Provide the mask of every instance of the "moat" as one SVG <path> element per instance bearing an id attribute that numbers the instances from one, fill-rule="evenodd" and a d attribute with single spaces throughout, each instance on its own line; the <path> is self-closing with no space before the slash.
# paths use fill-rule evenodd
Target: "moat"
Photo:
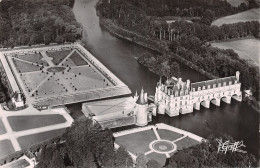
<path id="1" fill-rule="evenodd" d="M 110 34 L 106 29 L 100 26 L 98 17 L 94 7 L 97 1 L 98 0 L 76 0 L 73 10 L 76 17 L 77 21 L 81 23 L 84 29 L 84 36 L 83 41 L 89 51 L 130 88 L 134 94 L 136 90 L 140 91 L 142 87 L 150 94 L 155 94 L 155 86 L 159 79 L 159 77 L 138 63 L 135 58 L 141 55 L 145 52 L 149 52 L 156 54 L 154 52 L 134 44 L 121 39 L 119 39 Z M 163 123 L 191 132 L 205 138 L 211 134 L 219 134 L 224 133 L 229 134 L 239 141 L 243 140 L 249 152 L 257 155 L 258 151 L 258 132 L 259 114 L 246 104 L 238 102 L 233 99 L 230 105 L 222 102 L 220 108 L 211 104 L 211 108 L 207 109 L 203 107 L 198 111 L 195 109 L 193 113 L 174 117 L 170 117 L 166 115 L 157 115 L 150 124 Z M 184 80 L 189 79 L 193 82 L 196 82 L 206 80 L 205 77 L 193 70 L 181 64 L 182 77 Z M 74 104 L 69 106 L 69 109 L 74 112 L 81 110 L 81 104 Z M 130 127 L 120 128 L 114 130 L 116 131 L 125 129 Z"/>

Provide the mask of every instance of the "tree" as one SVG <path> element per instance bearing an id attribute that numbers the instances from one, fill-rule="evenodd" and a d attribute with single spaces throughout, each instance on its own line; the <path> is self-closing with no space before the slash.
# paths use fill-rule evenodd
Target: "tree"
<path id="1" fill-rule="evenodd" d="M 42 167 L 47 167 L 51 166 L 54 167 L 62 167 L 63 165 L 67 166 L 82 167 L 98 167 L 102 166 L 107 167 L 113 167 L 114 155 L 114 145 L 112 132 L 109 130 L 102 130 L 99 125 L 93 125 L 92 121 L 88 119 L 83 118 L 75 121 L 71 127 L 67 128 L 66 132 L 61 136 L 61 141 L 65 141 L 65 143 L 61 143 L 52 144 L 51 147 L 47 147 L 43 149 L 41 159 L 40 157 L 39 166 Z M 59 164 L 62 166 L 57 166 Z"/>
<path id="2" fill-rule="evenodd" d="M 147 163 L 147 168 L 162 168 L 162 167 L 157 161 L 153 160 L 149 160 Z"/>
<path id="3" fill-rule="evenodd" d="M 147 165 L 146 165 L 148 161 L 148 159 L 145 155 L 141 153 L 140 155 L 139 153 L 136 159 L 136 168 L 147 168 Z"/>
<path id="4" fill-rule="evenodd" d="M 114 158 L 115 158 L 114 163 L 114 167 L 116 168 L 120 168 L 124 167 L 125 168 L 133 166 L 133 161 L 131 157 L 127 151 L 122 147 L 119 147 L 116 152 Z"/>

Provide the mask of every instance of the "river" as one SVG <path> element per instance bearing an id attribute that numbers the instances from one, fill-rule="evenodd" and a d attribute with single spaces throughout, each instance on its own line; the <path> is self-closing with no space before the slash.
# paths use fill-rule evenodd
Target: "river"
<path id="1" fill-rule="evenodd" d="M 154 94 L 156 82 L 159 80 L 159 77 L 138 63 L 135 58 L 141 55 L 145 52 L 149 52 L 155 54 L 154 52 L 125 40 L 116 38 L 104 28 L 100 26 L 98 17 L 96 14 L 95 5 L 98 0 L 76 0 L 73 9 L 73 11 L 78 22 L 82 24 L 84 31 L 83 41 L 87 49 L 109 69 L 124 82 L 129 86 L 134 94 L 136 90 L 139 91 L 142 87 L 150 94 Z M 153 124 L 155 123 L 162 122 L 196 134 L 205 138 L 211 134 L 219 135 L 221 133 L 229 134 L 239 141 L 243 140 L 247 150 L 256 155 L 258 154 L 258 129 L 259 117 L 257 112 L 244 103 L 237 102 L 233 99 L 231 105 L 226 104 L 222 101 L 220 107 L 216 107 L 212 103 L 210 109 L 203 108 L 199 111 L 194 110 L 192 114 L 181 115 L 177 117 L 171 117 L 159 115 L 153 118 Z M 200 74 L 181 64 L 182 78 L 185 79 L 189 79 L 193 82 L 204 80 L 207 79 Z M 68 109 L 73 112 L 80 111 L 81 107 L 80 103 L 77 104 L 69 105 Z M 124 128 L 118 128 L 117 130 L 126 129 Z"/>

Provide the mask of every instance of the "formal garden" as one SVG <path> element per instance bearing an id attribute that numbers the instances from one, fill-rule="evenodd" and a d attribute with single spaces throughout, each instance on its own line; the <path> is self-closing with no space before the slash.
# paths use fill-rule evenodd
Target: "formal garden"
<path id="1" fill-rule="evenodd" d="M 161 124 L 159 127 L 155 126 L 150 126 L 139 129 L 135 129 L 128 131 L 128 130 L 121 132 L 115 134 L 115 143 L 118 145 L 123 147 L 133 155 L 137 157 L 143 154 L 149 159 L 157 161 L 161 166 L 165 166 L 166 159 L 173 155 L 178 151 L 201 143 L 201 138 L 193 134 L 188 133 L 188 132 L 177 129 L 173 127 L 167 126 L 163 128 L 165 124 Z"/>
<path id="2" fill-rule="evenodd" d="M 29 96 L 37 99 L 42 98 L 65 95 L 74 94 L 80 91 L 86 91 L 94 89 L 102 89 L 108 87 L 113 86 L 109 79 L 94 66 L 78 49 L 62 49 L 58 47 L 57 48 L 51 49 L 45 48 L 47 49 L 34 50 L 27 53 L 22 52 L 18 53 L 13 53 L 8 56 L 8 61 L 13 63 L 14 67 L 17 71 L 16 77 L 19 78 L 25 89 L 25 90 Z"/>

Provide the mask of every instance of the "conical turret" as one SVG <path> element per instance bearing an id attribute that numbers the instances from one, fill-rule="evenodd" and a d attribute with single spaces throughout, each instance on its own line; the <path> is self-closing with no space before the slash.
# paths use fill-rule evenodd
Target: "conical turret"
<path id="1" fill-rule="evenodd" d="M 140 94 L 141 95 L 137 98 L 139 99 L 135 102 L 140 105 L 144 105 L 148 102 L 145 101 L 145 97 L 143 87 Z M 147 95 L 146 94 L 146 96 L 147 96 Z"/>

